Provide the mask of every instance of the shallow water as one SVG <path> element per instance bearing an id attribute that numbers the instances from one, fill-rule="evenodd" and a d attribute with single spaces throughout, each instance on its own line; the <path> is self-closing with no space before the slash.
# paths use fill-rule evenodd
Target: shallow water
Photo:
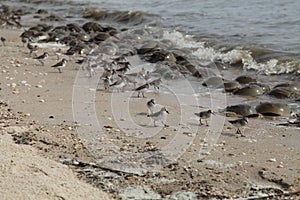
<path id="1" fill-rule="evenodd" d="M 176 42 L 179 47 L 184 47 L 194 48 L 194 55 L 200 58 L 212 61 L 217 60 L 231 64 L 241 64 L 242 68 L 246 70 L 254 70 L 261 74 L 271 75 L 288 73 L 294 76 L 298 76 L 300 72 L 300 59 L 299 61 L 300 47 L 299 39 L 300 37 L 300 2 L 291 0 L 283 2 L 278 0 L 274 1 L 265 0 L 263 1 L 251 1 L 247 2 L 237 1 L 213 0 L 208 2 L 204 1 L 190 0 L 186 1 L 178 0 L 169 0 L 163 1 L 151 0 L 146 2 L 142 1 L 122 1 L 118 0 L 104 1 L 88 0 L 90 1 L 75 0 L 67 2 L 58 0 L 44 2 L 32 0 L 29 4 L 27 1 L 18 1 L 14 2 L 4 1 L 10 4 L 19 6 L 22 5 L 31 9 L 33 4 L 36 9 L 32 11 L 32 17 L 38 8 L 45 8 L 58 16 L 68 18 L 68 22 L 74 21 L 80 23 L 86 21 L 82 17 L 94 11 L 99 12 L 92 14 L 90 19 L 95 19 L 103 24 L 114 24 L 117 28 L 141 29 L 148 27 L 154 27 L 156 32 L 163 32 L 164 39 L 170 39 Z M 30 20 L 25 16 L 26 21 L 31 21 L 40 22 L 39 19 Z M 158 36 L 150 33 L 149 40 Z M 50 23 L 57 24 L 55 21 Z"/>

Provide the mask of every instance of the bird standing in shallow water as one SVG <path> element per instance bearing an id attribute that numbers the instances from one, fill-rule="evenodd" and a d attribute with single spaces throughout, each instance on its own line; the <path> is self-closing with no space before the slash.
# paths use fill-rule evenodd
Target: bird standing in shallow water
<path id="1" fill-rule="evenodd" d="M 199 113 L 195 113 L 196 116 L 200 117 L 199 122 L 200 120 L 200 125 L 203 125 L 202 121 L 201 120 L 201 119 L 205 119 L 206 125 L 207 126 L 208 126 L 207 119 L 211 117 L 211 114 L 215 114 L 210 110 L 206 110 L 208 111 L 203 111 Z"/>
<path id="2" fill-rule="evenodd" d="M 166 121 L 167 114 L 169 114 L 168 110 L 164 107 L 162 108 L 161 109 L 161 110 L 157 112 L 152 114 L 148 114 L 147 117 L 150 117 L 154 122 L 154 126 L 156 126 L 156 122 L 155 124 L 156 121 L 161 121 L 164 126 L 167 127 L 169 126 L 166 124 L 165 123 L 165 119 Z"/>
<path id="3" fill-rule="evenodd" d="M 237 128 L 236 134 L 239 134 L 244 137 L 244 136 L 240 130 L 239 128 L 242 127 L 246 126 L 248 124 L 248 120 L 245 118 L 241 118 L 243 119 L 231 120 L 228 122 L 230 123 Z"/>

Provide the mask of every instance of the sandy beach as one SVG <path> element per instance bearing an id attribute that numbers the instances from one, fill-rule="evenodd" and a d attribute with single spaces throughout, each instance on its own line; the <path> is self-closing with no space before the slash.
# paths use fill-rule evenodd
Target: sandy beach
<path id="1" fill-rule="evenodd" d="M 273 126 L 279 119 L 249 118 L 249 124 L 243 131 L 245 137 L 236 137 L 234 128 L 226 121 L 221 134 L 211 146 L 206 136 L 210 129 L 205 126 L 198 127 L 196 118 L 184 135 L 178 135 L 178 144 L 183 141 L 193 141 L 176 161 L 155 171 L 141 175 L 124 171 L 102 161 L 96 150 L 88 146 L 93 141 L 95 145 L 103 143 L 100 133 L 105 133 L 107 140 L 118 147 L 120 152 L 143 151 L 147 152 L 162 148 L 172 141 L 182 115 L 177 100 L 172 101 L 168 93 L 147 93 L 145 98 L 136 98 L 136 92 L 115 93 L 103 91 L 102 84 L 97 88 L 87 88 L 86 93 L 94 92 L 97 118 L 101 129 L 97 137 L 87 142 L 88 133 L 78 133 L 78 129 L 88 131 L 88 124 L 77 124 L 74 120 L 74 100 L 74 87 L 80 66 L 73 60 L 68 62 L 62 74 L 49 66 L 58 62 L 55 53 L 57 49 L 39 48 L 37 55 L 47 51 L 50 55 L 43 66 L 29 55 L 29 51 L 22 43 L 19 37 L 22 31 L 18 29 L 0 29 L 0 36 L 6 37 L 6 45 L 0 45 L 0 114 L 0 147 L 1 151 L 0 162 L 0 185 L 1 199 L 128 199 L 133 196 L 137 199 L 158 199 L 162 198 L 175 199 L 230 199 L 241 198 L 248 199 L 298 199 L 300 194 L 300 164 L 299 129 Z M 147 113 L 146 102 L 153 97 L 157 102 L 168 107 L 170 114 L 167 119 L 168 128 L 154 128 L 150 119 L 146 117 Z M 128 107 L 131 119 L 121 113 L 122 104 L 113 105 L 112 96 L 116 99 L 123 99 Z M 203 159 L 199 160 L 199 150 L 208 145 L 209 153 L 203 153 Z M 224 118 L 217 117 L 208 123 L 221 123 Z M 131 121 L 143 128 L 131 126 Z M 184 111 L 194 112 L 192 107 Z M 150 138 L 146 130 L 154 134 Z"/>

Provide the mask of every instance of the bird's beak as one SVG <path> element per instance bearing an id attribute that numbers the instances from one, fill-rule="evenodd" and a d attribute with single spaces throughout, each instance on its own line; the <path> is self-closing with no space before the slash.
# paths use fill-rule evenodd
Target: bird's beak
<path id="1" fill-rule="evenodd" d="M 167 110 L 166 111 L 169 115 L 169 111 Z"/>

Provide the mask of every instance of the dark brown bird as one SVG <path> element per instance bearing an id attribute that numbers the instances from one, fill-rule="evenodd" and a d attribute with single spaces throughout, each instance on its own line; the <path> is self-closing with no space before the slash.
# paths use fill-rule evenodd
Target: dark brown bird
<path id="1" fill-rule="evenodd" d="M 59 70 L 59 73 L 62 73 L 61 69 L 65 67 L 67 62 L 67 61 L 64 57 L 61 61 L 52 66 L 50 66 Z"/>
<path id="2" fill-rule="evenodd" d="M 2 44 L 3 42 L 3 46 L 7 46 L 5 44 L 6 38 L 5 38 L 1 36 L 1 39 L 0 37 Z"/>
<path id="3" fill-rule="evenodd" d="M 201 120 L 201 119 L 205 119 L 206 125 L 207 126 L 208 126 L 207 119 L 211 117 L 211 114 L 215 114 L 210 110 L 206 110 L 208 111 L 204 111 L 197 113 L 194 114 L 199 117 L 200 117 L 199 122 L 200 120 L 200 125 L 203 125 L 202 121 Z"/>
<path id="4" fill-rule="evenodd" d="M 147 83 L 143 85 L 142 85 L 135 89 L 136 92 L 137 90 L 138 94 L 138 99 L 140 96 L 141 93 L 144 98 L 145 98 L 144 92 L 145 93 L 147 91 L 148 91 L 150 85 Z"/>
<path id="5" fill-rule="evenodd" d="M 41 55 L 33 58 L 36 59 L 42 64 L 40 65 L 44 65 L 43 59 L 44 60 L 46 60 L 48 58 L 49 54 L 46 52 L 45 52 Z"/>
<path id="6" fill-rule="evenodd" d="M 229 123 L 230 123 L 237 128 L 236 134 L 241 134 L 239 135 L 244 136 L 240 130 L 239 128 L 242 127 L 246 126 L 248 124 L 248 120 L 246 118 L 242 118 L 240 119 L 234 120 L 230 120 Z"/>

